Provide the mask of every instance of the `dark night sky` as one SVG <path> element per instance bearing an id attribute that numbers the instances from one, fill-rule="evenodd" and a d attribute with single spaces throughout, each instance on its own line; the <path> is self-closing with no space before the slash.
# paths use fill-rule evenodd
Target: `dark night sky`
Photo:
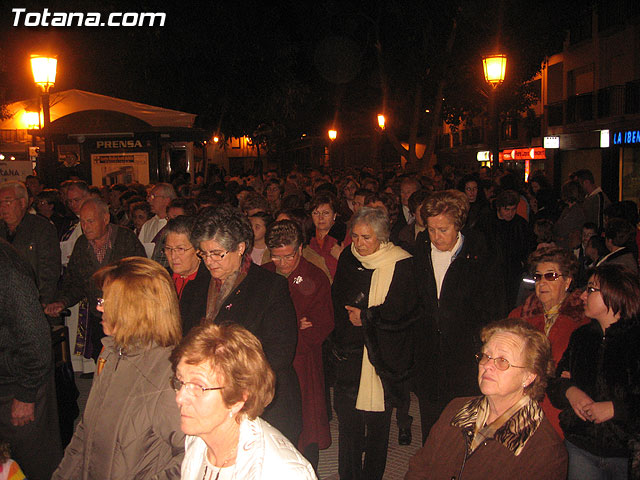
<path id="1" fill-rule="evenodd" d="M 0 0 L 0 85 L 9 101 L 36 95 L 29 64 L 29 54 L 49 48 L 59 58 L 56 91 L 75 88 L 199 114 L 201 125 L 220 126 L 229 133 L 248 132 L 260 123 L 276 121 L 285 124 L 289 132 L 319 131 L 335 118 L 342 122 L 355 124 L 373 116 L 383 103 L 379 64 L 375 47 L 377 35 L 383 40 L 386 55 L 384 62 L 390 88 L 389 102 L 393 102 L 399 116 L 417 78 L 425 85 L 425 105 L 429 106 L 429 94 L 438 70 L 446 60 L 439 57 L 448 34 L 454 1 L 386 2 L 286 1 L 271 5 L 259 1 L 209 2 L 156 2 L 84 1 L 76 0 L 22 3 Z M 98 11 L 104 15 L 116 11 L 165 11 L 166 26 L 153 28 L 73 27 L 12 27 L 14 16 L 10 9 L 19 6 L 40 13 L 46 6 L 51 12 Z M 459 37 L 463 50 L 460 65 L 472 64 L 465 74 L 478 77 L 478 43 L 495 34 L 485 24 L 493 22 L 496 14 L 489 10 L 499 2 L 486 0 L 460 1 L 466 14 Z M 512 43 L 530 44 L 526 50 L 536 65 L 541 52 L 531 47 L 531 35 L 540 44 L 550 40 L 532 32 L 548 24 L 543 13 L 513 8 L 512 20 L 523 38 L 512 37 Z M 520 55 L 526 48 L 515 45 L 513 55 Z M 528 5 L 524 0 L 512 0 L 510 4 Z"/>

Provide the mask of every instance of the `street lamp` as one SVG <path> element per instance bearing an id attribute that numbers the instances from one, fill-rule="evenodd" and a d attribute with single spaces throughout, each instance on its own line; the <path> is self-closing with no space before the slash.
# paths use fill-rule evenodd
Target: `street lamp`
<path id="1" fill-rule="evenodd" d="M 490 104 L 491 113 L 494 120 L 494 126 L 495 134 L 493 150 L 492 169 L 496 170 L 499 163 L 499 116 L 496 99 L 496 89 L 504 82 L 506 69 L 507 58 L 505 54 L 493 54 L 482 58 L 485 81 L 492 86 L 492 92 Z"/>
<path id="2" fill-rule="evenodd" d="M 498 54 L 483 57 L 483 66 L 485 81 L 490 84 L 494 88 L 496 88 L 504 82 L 507 58 L 505 54 Z"/>
<path id="3" fill-rule="evenodd" d="M 41 100 L 42 99 L 45 147 L 45 152 L 38 172 L 41 178 L 51 182 L 55 177 L 55 169 L 53 151 L 53 146 L 50 133 L 50 116 L 49 93 L 50 88 L 55 84 L 57 65 L 57 58 L 54 56 L 45 56 L 31 54 L 31 64 L 34 81 L 42 90 Z"/>
<path id="4" fill-rule="evenodd" d="M 328 132 L 328 136 L 331 141 L 333 142 L 337 137 L 337 131 L 333 129 L 330 129 Z"/>
<path id="5" fill-rule="evenodd" d="M 381 130 L 384 130 L 385 128 L 385 118 L 384 114 L 378 114 L 377 117 L 378 124 Z"/>

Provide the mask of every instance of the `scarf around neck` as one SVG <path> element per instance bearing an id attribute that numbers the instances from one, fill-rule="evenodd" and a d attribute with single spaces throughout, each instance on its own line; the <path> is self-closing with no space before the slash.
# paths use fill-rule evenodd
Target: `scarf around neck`
<path id="1" fill-rule="evenodd" d="M 409 253 L 389 241 L 380 245 L 377 251 L 369 255 L 363 256 L 358 253 L 353 243 L 351 245 L 351 251 L 355 258 L 368 270 L 374 270 L 371 278 L 368 307 L 378 306 L 384 303 L 392 280 L 397 262 L 412 257 Z M 356 404 L 356 409 L 367 411 L 385 411 L 384 392 L 381 380 L 370 361 L 366 346 L 364 346 L 360 382 Z"/>

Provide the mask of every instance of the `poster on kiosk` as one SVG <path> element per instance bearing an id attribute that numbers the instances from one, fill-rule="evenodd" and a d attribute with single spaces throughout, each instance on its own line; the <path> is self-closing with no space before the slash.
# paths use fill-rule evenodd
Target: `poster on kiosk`
<path id="1" fill-rule="evenodd" d="M 127 153 L 109 153 L 91 154 L 91 162 L 92 184 L 96 186 L 110 186 L 116 184 L 122 184 L 139 183 L 146 186 L 149 182 L 149 157 L 147 152 L 131 152 Z"/>

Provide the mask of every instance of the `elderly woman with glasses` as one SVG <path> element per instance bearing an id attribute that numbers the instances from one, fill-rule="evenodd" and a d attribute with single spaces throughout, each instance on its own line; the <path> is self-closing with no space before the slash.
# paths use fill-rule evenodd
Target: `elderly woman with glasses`
<path id="1" fill-rule="evenodd" d="M 392 408 L 403 400 L 405 382 L 409 376 L 413 366 L 414 325 L 419 316 L 412 256 L 389 241 L 390 227 L 388 215 L 382 209 L 364 207 L 352 216 L 351 244 L 340 256 L 336 275 L 332 287 L 335 327 L 333 338 L 335 344 L 336 376 L 334 391 L 334 406 L 339 422 L 339 478 L 377 480 L 382 479 L 385 469 Z"/>
<path id="2" fill-rule="evenodd" d="M 298 381 L 293 365 L 298 335 L 296 312 L 290 296 L 286 279 L 262 268 L 252 262 L 250 254 L 253 246 L 253 231 L 248 218 L 237 208 L 225 205 L 205 209 L 199 214 L 191 233 L 191 243 L 198 248 L 198 254 L 211 274 L 211 279 L 207 295 L 206 316 L 205 322 L 219 324 L 231 322 L 245 327 L 261 341 L 267 358 L 276 376 L 277 383 L 274 400 L 265 411 L 264 418 L 279 430 L 295 444 L 302 427 L 300 392 Z"/>
<path id="3" fill-rule="evenodd" d="M 98 300 L 98 310 L 103 313 L 102 324 L 106 336 L 102 340 L 104 347 L 98 359 L 96 373 L 82 418 L 59 466 L 52 478 L 58 480 L 81 479 L 85 480 L 116 479 L 179 479 L 184 450 L 184 436 L 180 429 L 179 413 L 174 401 L 174 395 L 167 381 L 171 375 L 170 352 L 181 339 L 180 318 L 177 299 L 172 281 L 165 269 L 155 262 L 141 257 L 127 257 L 101 269 L 92 277 L 103 290 L 103 298 Z"/>
<path id="4" fill-rule="evenodd" d="M 620 265 L 600 265 L 594 269 L 588 281 L 587 288 L 581 295 L 586 315 L 593 320 L 573 332 L 567 348 L 558 364 L 555 378 L 550 384 L 548 394 L 554 405 L 561 409 L 560 421 L 569 455 L 569 480 L 586 479 L 640 479 L 640 288 L 636 274 Z"/>
<path id="5" fill-rule="evenodd" d="M 554 371 L 550 345 L 546 337 L 523 320 L 507 320 L 496 321 L 484 328 L 481 335 L 483 343 L 482 349 L 476 356 L 478 363 L 477 381 L 482 395 L 477 397 L 457 398 L 451 401 L 431 430 L 425 444 L 410 460 L 405 480 L 456 478 L 468 480 L 497 479 L 564 480 L 567 472 L 567 453 L 560 439 L 547 419 L 538 402 L 543 398 L 548 378 Z"/>
<path id="6" fill-rule="evenodd" d="M 315 480 L 316 476 L 311 466 L 279 431 L 259 417 L 274 395 L 276 381 L 275 376 L 266 359 L 260 341 L 243 327 L 233 324 L 218 325 L 210 324 L 194 327 L 170 356 L 174 372 L 171 383 L 176 393 L 175 399 L 179 407 L 181 428 L 186 435 L 186 448 L 181 478 L 185 480 L 262 479 L 287 479 Z"/>
<path id="7" fill-rule="evenodd" d="M 290 294 L 295 307 L 298 321 L 298 340 L 294 365 L 300 384 L 302 399 L 302 412 L 303 428 L 297 445 L 300 450 L 317 470 L 320 449 L 328 448 L 331 442 L 328 417 L 325 402 L 325 390 L 322 355 L 322 344 L 333 329 L 334 324 L 331 297 L 331 284 L 323 271 L 306 260 L 302 255 L 303 237 L 300 226 L 292 220 L 284 220 L 272 224 L 266 234 L 266 242 L 271 254 L 271 262 L 265 264 L 264 268 L 287 278 Z"/>
<path id="8" fill-rule="evenodd" d="M 211 276 L 204 262 L 198 257 L 196 249 L 191 242 L 190 234 L 196 221 L 195 217 L 185 216 L 179 216 L 170 220 L 165 227 L 164 250 L 169 266 L 169 272 L 173 280 L 179 300 L 183 335 L 187 334 L 190 329 L 199 324 L 206 315 L 206 302 Z"/>
<path id="9" fill-rule="evenodd" d="M 535 293 L 531 294 L 522 305 L 510 312 L 509 318 L 520 318 L 526 321 L 545 335 L 550 340 L 554 362 L 559 362 L 568 345 L 570 336 L 574 330 L 588 322 L 581 297 L 582 291 L 578 290 L 571 291 L 578 265 L 574 255 L 568 251 L 558 247 L 547 247 L 535 251 L 529 258 L 529 266 L 532 277 L 535 282 Z M 547 416 L 559 435 L 563 436 L 558 420 L 559 410 L 552 406 L 549 399 L 545 397 L 542 406 Z"/>

